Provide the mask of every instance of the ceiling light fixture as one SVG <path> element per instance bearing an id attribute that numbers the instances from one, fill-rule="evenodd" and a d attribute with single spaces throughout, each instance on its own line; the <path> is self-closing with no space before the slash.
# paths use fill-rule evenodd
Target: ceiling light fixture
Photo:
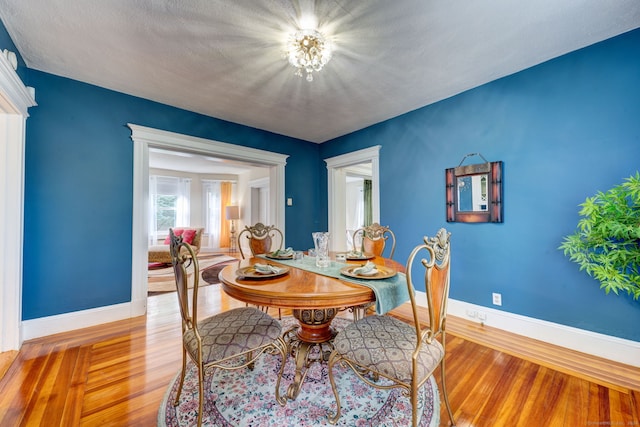
<path id="1" fill-rule="evenodd" d="M 302 77 L 302 70 L 306 70 L 306 80 L 309 82 L 313 81 L 312 71 L 318 72 L 328 63 L 331 58 L 331 45 L 319 31 L 306 29 L 305 30 L 300 30 L 290 36 L 288 43 L 287 53 L 287 57 L 290 64 L 297 68 L 295 75 Z"/>

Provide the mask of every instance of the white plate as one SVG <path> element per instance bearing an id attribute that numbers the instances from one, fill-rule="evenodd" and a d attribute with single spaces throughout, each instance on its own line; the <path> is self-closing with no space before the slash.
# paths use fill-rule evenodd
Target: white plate
<path id="1" fill-rule="evenodd" d="M 276 273 L 263 273 L 256 271 L 255 266 L 249 266 L 241 268 L 236 271 L 236 275 L 238 279 L 269 279 L 282 276 L 289 273 L 289 267 L 278 267 L 280 270 Z"/>

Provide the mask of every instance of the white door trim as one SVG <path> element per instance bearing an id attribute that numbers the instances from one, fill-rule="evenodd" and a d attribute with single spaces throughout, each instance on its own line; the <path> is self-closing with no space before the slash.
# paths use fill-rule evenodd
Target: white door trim
<path id="1" fill-rule="evenodd" d="M 32 92 L 26 88 L 8 59 L 4 54 L 0 54 L 0 237 L 0 316 L 0 352 L 20 349 L 23 340 L 22 327 L 22 275 L 23 253 L 24 176 L 25 131 L 28 108 L 36 105 Z"/>
<path id="2" fill-rule="evenodd" d="M 285 170 L 287 155 L 201 138 L 141 126 L 133 124 L 127 124 L 132 131 L 131 137 L 134 143 L 133 221 L 132 228 L 132 304 L 135 316 L 146 313 L 147 289 L 147 248 L 149 177 L 149 147 L 170 149 L 247 162 L 269 167 L 270 193 L 275 201 L 270 207 L 271 218 L 275 218 L 275 225 L 285 233 L 285 194 L 284 190 Z"/>
<path id="3" fill-rule="evenodd" d="M 331 236 L 331 250 L 336 251 L 342 251 L 346 250 L 346 237 L 343 231 L 346 230 L 345 206 L 345 195 L 346 175 L 342 168 L 366 162 L 371 162 L 372 166 L 371 170 L 372 174 L 372 218 L 375 223 L 380 221 L 379 169 L 379 153 L 381 146 L 377 145 L 367 148 L 326 159 L 328 174 L 328 230 Z"/>

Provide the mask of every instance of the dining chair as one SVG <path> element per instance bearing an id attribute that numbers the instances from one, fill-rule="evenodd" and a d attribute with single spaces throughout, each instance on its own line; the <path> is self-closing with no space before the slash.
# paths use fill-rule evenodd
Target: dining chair
<path id="1" fill-rule="evenodd" d="M 197 425 L 201 426 L 203 415 L 204 389 L 204 373 L 210 374 L 216 368 L 232 370 L 247 367 L 253 370 L 255 362 L 264 352 L 279 353 L 282 359 L 282 370 L 286 360 L 285 351 L 286 345 L 281 337 L 282 327 L 279 321 L 258 309 L 251 307 L 236 308 L 199 320 L 197 311 L 198 307 L 199 273 L 198 261 L 193 248 L 170 230 L 170 248 L 182 325 L 182 367 L 180 380 L 174 405 L 178 406 L 186 372 L 188 358 L 197 366 L 199 391 Z M 282 404 L 287 400 L 279 395 L 280 373 L 275 388 L 276 400 Z M 187 268 L 193 267 L 189 275 Z"/>
<path id="2" fill-rule="evenodd" d="M 395 235 L 388 226 L 382 226 L 378 223 L 374 223 L 370 225 L 362 227 L 354 231 L 352 239 L 354 250 L 377 256 L 384 256 L 385 249 L 389 247 L 387 243 L 391 243 L 387 258 L 392 259 L 395 251 L 396 242 Z M 367 315 L 367 313 L 376 303 L 367 303 L 348 308 L 353 314 L 353 319 L 356 320 Z M 356 249 L 357 242 L 359 242 L 358 249 Z"/>
<path id="3" fill-rule="evenodd" d="M 252 256 L 272 252 L 272 246 L 276 250 L 282 249 L 284 242 L 283 232 L 273 225 L 267 226 L 259 222 L 252 226 L 245 226 L 238 236 L 238 246 L 242 259 L 245 259 L 242 242 L 247 242 Z M 257 306 L 261 311 L 268 312 L 269 307 L 265 306 Z M 281 309 L 278 309 L 278 319 L 282 319 Z M 280 242 L 276 249 L 274 241 Z"/>
<path id="4" fill-rule="evenodd" d="M 354 231 L 352 240 L 354 246 L 354 250 L 358 250 L 364 253 L 372 254 L 378 256 L 384 256 L 385 250 L 388 246 L 389 241 L 391 244 L 391 248 L 386 257 L 392 259 L 395 251 L 396 242 L 395 235 L 388 226 L 382 226 L 378 223 L 374 223 L 370 225 L 362 227 Z M 359 248 L 356 247 L 356 242 L 360 242 Z"/>
<path id="5" fill-rule="evenodd" d="M 445 379 L 445 337 L 446 315 L 450 281 L 450 233 L 443 228 L 438 231 L 435 237 L 424 237 L 424 243 L 414 248 L 409 257 L 406 266 L 406 280 L 414 322 L 409 324 L 388 315 L 371 315 L 358 320 L 345 327 L 334 339 L 334 349 L 329 357 L 328 366 L 329 379 L 337 404 L 337 412 L 328 414 L 328 421 L 333 424 L 338 422 L 341 412 L 340 396 L 337 388 L 333 368 L 337 362 L 352 369 L 355 375 L 370 386 L 385 389 L 398 387 L 403 388 L 410 397 L 412 412 L 412 425 L 416 427 L 418 416 L 418 391 L 430 377 L 435 369 L 440 366 L 442 394 L 452 425 L 456 425 L 447 395 Z M 424 273 L 429 324 L 423 327 L 416 302 L 414 283 L 414 261 L 420 257 L 420 263 L 415 266 L 416 273 Z"/>
<path id="6" fill-rule="evenodd" d="M 259 222 L 252 226 L 245 226 L 238 236 L 238 245 L 241 256 L 244 260 L 245 256 L 242 243 L 247 243 L 252 256 L 259 254 L 264 254 L 276 250 L 282 249 L 284 237 L 282 231 L 273 225 L 267 226 Z M 277 247 L 273 244 L 278 243 Z"/>

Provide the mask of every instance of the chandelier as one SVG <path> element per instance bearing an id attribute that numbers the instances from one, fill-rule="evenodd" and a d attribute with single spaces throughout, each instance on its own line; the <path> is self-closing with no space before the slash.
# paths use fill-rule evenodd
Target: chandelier
<path id="1" fill-rule="evenodd" d="M 302 77 L 302 70 L 306 71 L 306 80 L 309 82 L 313 81 L 312 71 L 318 72 L 326 65 L 331 58 L 331 48 L 330 44 L 321 33 L 315 30 L 306 30 L 300 30 L 290 36 L 287 49 L 287 57 L 290 64 L 297 68 L 295 75 Z"/>

